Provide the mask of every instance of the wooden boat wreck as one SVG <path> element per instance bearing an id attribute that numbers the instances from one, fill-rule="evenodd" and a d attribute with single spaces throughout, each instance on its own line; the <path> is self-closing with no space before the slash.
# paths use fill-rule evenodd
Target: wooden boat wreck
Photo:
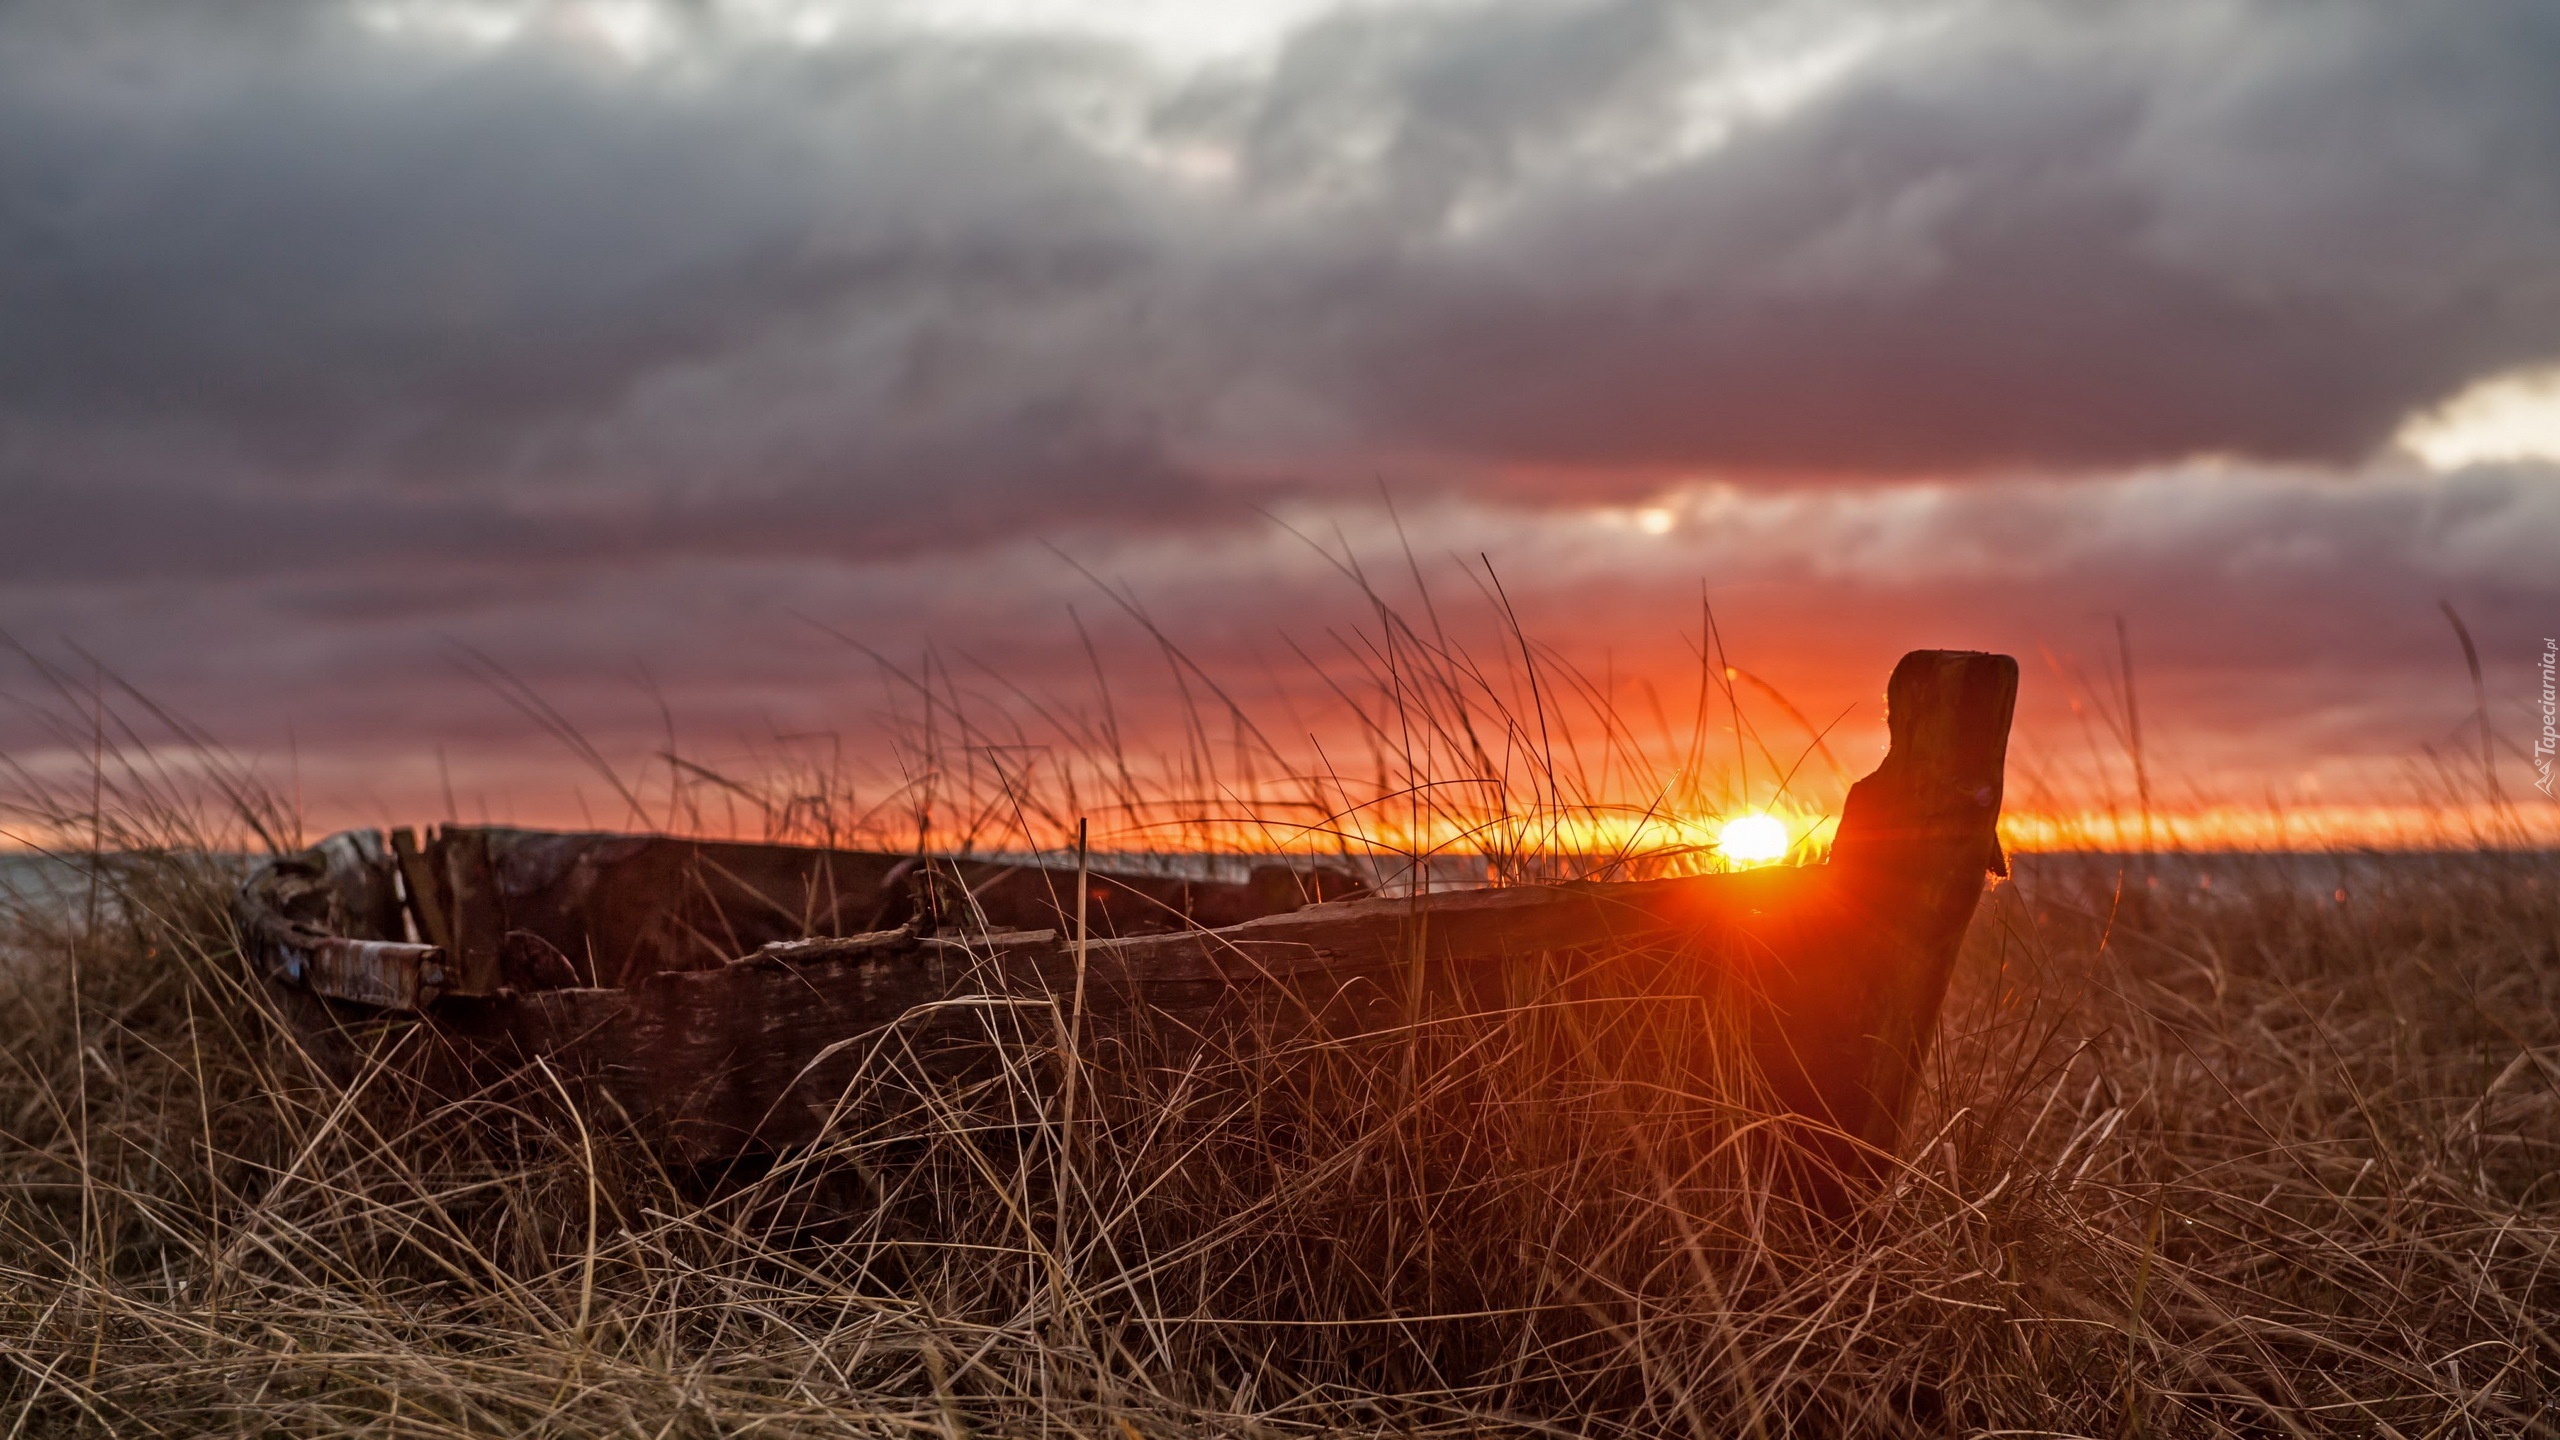
<path id="1" fill-rule="evenodd" d="M 857 1040 L 969 994 L 1075 1001 L 1078 1026 L 1097 1037 L 1144 1027 L 1200 1037 L 1244 1014 L 1290 1010 L 1300 1023 L 1372 1034 L 1418 1008 L 1500 1002 L 1507 972 L 1561 955 L 1672 954 L 1696 984 L 1734 997 L 1768 1094 L 1843 1168 L 1870 1167 L 1895 1144 L 1960 944 L 1989 874 L 2006 871 L 1995 833 L 2018 668 L 2009 656 L 1926 650 L 1904 656 L 1888 684 L 1889 754 L 1850 791 L 1827 863 L 1668 879 L 1517 886 L 1375 898 L 1345 869 L 1264 867 L 1242 883 L 775 845 L 447 826 L 420 844 L 407 832 L 349 831 L 258 868 L 238 893 L 242 946 L 319 1053 L 373 1019 L 413 1017 L 477 1074 L 536 1061 L 584 1077 L 676 1158 L 696 1162 L 810 1141 L 856 1077 Z"/>

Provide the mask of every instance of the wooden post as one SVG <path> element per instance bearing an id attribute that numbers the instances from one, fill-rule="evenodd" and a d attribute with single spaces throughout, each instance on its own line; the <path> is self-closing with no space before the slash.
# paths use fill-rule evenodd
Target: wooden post
<path id="1" fill-rule="evenodd" d="M 1805 916 L 1801 942 L 1758 977 L 1764 1008 L 1757 1029 L 1763 1071 L 1789 1107 L 1832 1129 L 1816 1145 L 1843 1181 L 1880 1171 L 1909 1110 L 1959 948 L 1989 873 L 2007 873 L 1996 832 L 2019 669 L 2012 657 L 1979 652 L 1917 651 L 1898 663 L 1888 687 L 1889 752 L 1876 771 L 1851 787 L 1827 871 L 1828 895 Z"/>
<path id="2" fill-rule="evenodd" d="M 487 831 L 466 827 L 446 827 L 430 842 L 430 856 L 440 856 L 444 895 L 449 907 L 449 955 L 447 993 L 460 996 L 494 996 L 502 986 L 502 952 L 506 926 L 495 882 Z"/>

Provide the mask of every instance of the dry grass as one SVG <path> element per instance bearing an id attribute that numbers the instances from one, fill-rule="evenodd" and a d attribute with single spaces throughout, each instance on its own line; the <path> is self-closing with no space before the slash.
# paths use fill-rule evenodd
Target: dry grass
<path id="1" fill-rule="evenodd" d="M 454 1107 L 408 1103 L 394 1061 L 343 1088 L 315 1078 L 237 975 L 221 917 L 222 866 L 166 855 L 113 865 L 114 904 L 20 918 L 28 969 L 0 1003 L 11 1042 L 0 1100 L 0 1434 L 1242 1433 L 1552 1429 L 1584 1433 L 2528 1434 L 2553 1430 L 2560 1354 L 2560 954 L 2550 867 L 2486 855 L 2380 872 L 2339 902 L 2293 883 L 2123 897 L 2051 860 L 1999 895 L 1978 925 L 1903 1178 L 1844 1231 L 1792 1217 L 1714 1099 L 1674 1083 L 1677 1013 L 1580 1017 L 1531 1006 L 1434 1035 L 1418 1075 L 1307 1076 L 1359 1057 L 1302 1053 L 1240 1075 L 1132 1072 L 1089 1104 L 1074 1155 L 1045 1144 L 1030 1083 L 943 1090 L 849 1120 L 832 1144 L 756 1174 L 667 1175 L 601 1118 L 543 1102 L 542 1081 Z M 1370 1103 L 1294 1109 L 1285 1097 L 1318 1089 Z"/>
<path id="2" fill-rule="evenodd" d="M 670 1174 L 637 1136 L 540 1068 L 461 1104 L 424 1101 L 402 1079 L 415 1034 L 394 1025 L 351 1085 L 318 1074 L 238 967 L 225 911 L 233 867 L 194 846 L 241 828 L 131 764 L 81 781 L 18 777 L 44 829 L 97 836 L 96 886 L 10 915 L 0 989 L 0 1435 L 722 1435 L 1638 1434 L 2519 1435 L 2560 1431 L 2560 877 L 2547 857 L 2478 854 L 2346 867 L 2334 888 L 2273 861 L 2223 863 L 2206 889 L 2183 861 L 2156 888 L 2114 863 L 2043 858 L 1992 895 L 1974 929 L 1899 1175 L 1846 1225 L 1797 1214 L 1693 1001 L 1570 1004 L 1552 993 L 1374 1045 L 1237 1053 L 1171 1069 L 1101 1053 L 1070 1138 L 1051 1105 L 1047 1023 L 1021 1023 L 1013 1068 L 967 1083 L 919 1074 L 892 1043 L 825 1144 L 756 1168 Z M 1550 700 L 1392 624 L 1378 659 L 1382 760 L 1368 812 L 1449 764 L 1495 807 L 1435 827 L 1497 838 L 1514 872 L 1596 860 L 1554 850 L 1555 814 L 1613 786 L 1550 758 L 1572 752 Z M 1094 797 L 1025 801 L 1022 774 L 997 771 L 975 794 L 1063 820 Z M 243 778 L 213 788 L 277 843 L 292 821 Z M 1208 775 L 1205 742 L 1181 782 L 1236 806 L 1246 785 Z"/>

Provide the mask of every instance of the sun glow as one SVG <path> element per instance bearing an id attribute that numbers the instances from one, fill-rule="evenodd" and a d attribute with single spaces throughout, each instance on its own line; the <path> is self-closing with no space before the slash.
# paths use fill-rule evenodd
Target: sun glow
<path id="1" fill-rule="evenodd" d="M 1716 849 L 1726 861 L 1740 865 L 1761 865 L 1784 859 L 1789 851 L 1792 841 L 1787 825 L 1777 817 L 1764 813 L 1751 813 L 1727 819 L 1719 828 Z"/>

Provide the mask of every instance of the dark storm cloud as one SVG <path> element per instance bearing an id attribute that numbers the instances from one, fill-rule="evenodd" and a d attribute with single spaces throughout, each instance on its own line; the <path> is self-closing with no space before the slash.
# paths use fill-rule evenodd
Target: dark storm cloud
<path id="1" fill-rule="evenodd" d="M 462 560 L 559 562 L 767 550 L 873 557 L 1082 525 L 1191 524 L 1281 492 L 1397 474 L 1531 499 L 1638 493 L 1683 470 L 1792 475 L 2092 469 L 2214 451 L 2333 462 L 2369 451 L 2406 415 L 2485 373 L 2560 354 L 2560 15 L 2538 3 L 1723 9 L 1620 2 L 1360 11 L 1303 29 L 1265 64 L 1180 74 L 1097 42 L 861 30 L 814 48 L 761 39 L 700 6 L 670 9 L 675 46 L 643 64 L 614 58 L 560 18 L 496 48 L 382 32 L 326 6 L 18 5 L 0 19 L 0 497 L 12 514 L 0 561 L 17 573 L 168 573 Z"/>
<path id="2" fill-rule="evenodd" d="M 1385 54 L 1364 76 L 1356 49 L 1306 69 L 1307 94 L 1275 97 L 1284 136 L 1360 130 L 1363 117 L 1392 116 L 1379 171 L 1399 198 L 1426 197 L 1422 244 L 1376 245 L 1336 260 L 1341 317 L 1316 347 L 1330 370 L 1371 379 L 1359 407 L 1382 431 L 1506 460 L 1889 473 L 2018 466 L 2088 469 L 2210 451 L 2343 462 L 2381 443 L 2406 413 L 2485 371 L 2553 354 L 2560 318 L 2560 95 L 2546 81 L 2560 55 L 2560 12 L 2534 5 L 2252 7 L 2176 5 L 1959 10 L 1894 42 L 1821 98 L 1703 153 L 1616 175 L 1609 165 L 1538 164 L 1536 148 L 1625 113 L 1661 115 L 1702 30 L 1652 7 L 1515 17 L 1511 29 L 1617 35 L 1578 116 L 1522 76 L 1550 47 L 1458 35 Z M 1455 238 L 1449 221 L 1472 205 L 1484 213 Z"/>
<path id="3" fill-rule="evenodd" d="M 323 11 L 259 11 L 247 21 L 17 10 L 0 30 L 0 485 L 18 519 L 0 552 L 11 566 L 266 568 L 337 545 L 365 563 L 399 551 L 505 559 L 774 542 L 873 554 L 1078 517 L 1180 518 L 1200 501 L 1167 485 L 1161 444 L 1107 389 L 1114 319 L 1077 313 L 1158 247 L 1125 183 L 1032 105 L 1045 89 L 1109 79 L 1105 57 L 913 45 L 798 58 L 716 53 L 705 76 L 642 75 L 554 46 L 478 55 L 365 38 Z"/>

